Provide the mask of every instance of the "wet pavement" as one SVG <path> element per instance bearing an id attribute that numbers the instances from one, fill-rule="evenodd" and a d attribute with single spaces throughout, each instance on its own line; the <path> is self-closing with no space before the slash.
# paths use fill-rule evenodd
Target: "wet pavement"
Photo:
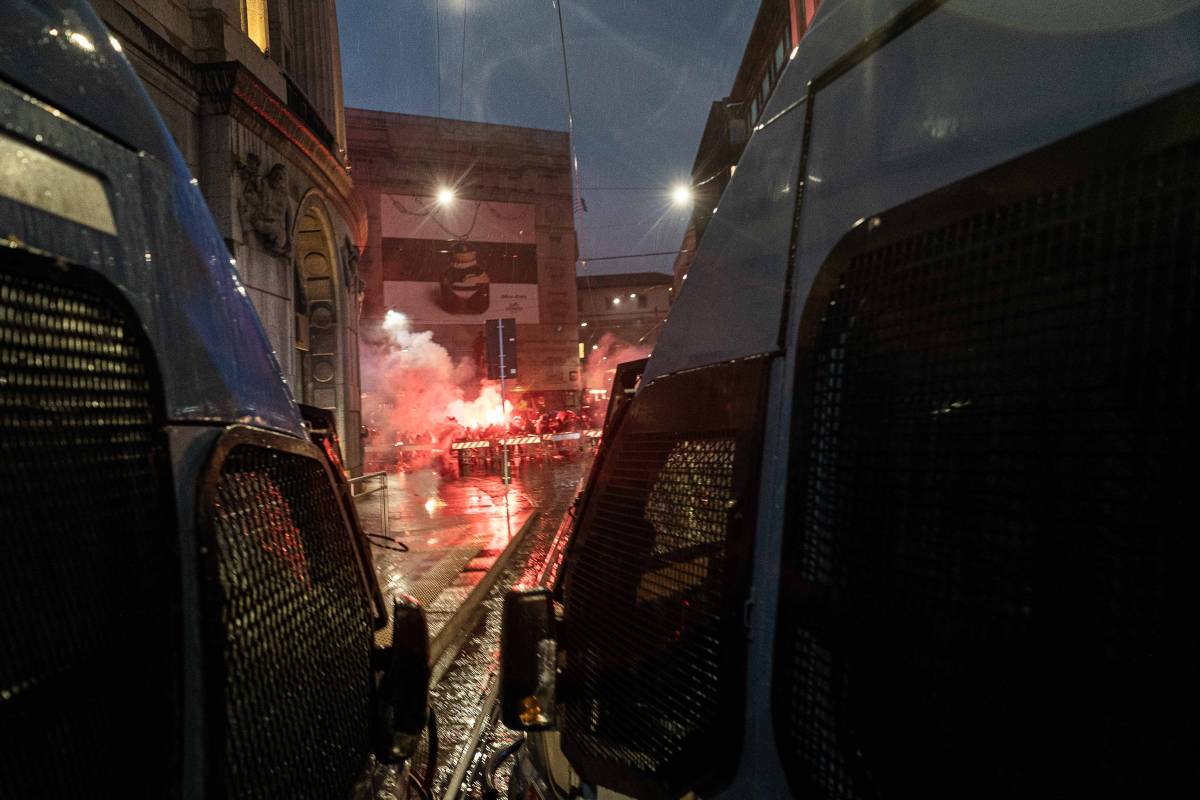
<path id="1" fill-rule="evenodd" d="M 546 560 L 553 538 L 575 494 L 575 485 L 560 485 L 556 493 L 547 492 L 543 497 L 547 513 L 540 515 L 522 541 L 518 553 L 499 578 L 481 605 L 481 613 L 464 647 L 456 654 L 433 692 L 432 705 L 438 716 L 440 757 L 435 775 L 433 798 L 479 798 L 481 786 L 477 780 L 485 759 L 493 749 L 516 737 L 494 719 L 496 710 L 490 702 L 497 682 L 500 621 L 504 594 L 511 586 L 528 578 Z"/>
<path id="2" fill-rule="evenodd" d="M 505 591 L 545 561 L 552 540 L 592 460 L 586 455 L 571 459 L 518 465 L 506 493 L 498 474 L 480 473 L 446 477 L 430 469 L 388 475 L 388 533 L 394 542 L 373 539 L 376 569 L 386 601 L 399 592 L 414 595 L 425 605 L 433 638 L 447 625 L 471 627 L 463 637 L 442 637 L 463 639 L 461 647 L 450 647 L 435 666 L 431 701 L 439 723 L 439 750 L 432 797 L 456 797 L 464 781 L 467 785 L 462 797 L 477 796 L 474 776 L 480 763 L 470 763 L 480 737 L 488 753 L 511 733 L 496 723 L 486 700 L 496 680 L 501 607 Z M 513 553 L 489 577 L 495 581 L 472 614 L 458 613 L 473 588 L 486 576 L 498 557 L 527 523 L 528 527 Z M 366 533 L 383 534 L 379 493 L 357 500 Z M 424 774 L 428 751 L 424 747 L 413 761 L 417 773 Z M 396 552 L 396 541 L 409 548 L 407 552 Z"/>
<path id="3" fill-rule="evenodd" d="M 388 607 L 393 596 L 406 593 L 418 599 L 426 609 L 431 636 L 436 636 L 534 511 L 542 483 L 551 479 L 552 471 L 518 474 L 510 487 L 503 486 L 498 475 L 488 474 L 444 477 L 431 468 L 388 475 L 388 542 L 372 536 L 374 561 L 380 586 Z M 383 534 L 381 515 L 369 503 L 379 503 L 380 497 L 371 494 L 359 500 L 359 511 L 367 534 Z M 398 553 L 398 546 L 408 549 Z"/>

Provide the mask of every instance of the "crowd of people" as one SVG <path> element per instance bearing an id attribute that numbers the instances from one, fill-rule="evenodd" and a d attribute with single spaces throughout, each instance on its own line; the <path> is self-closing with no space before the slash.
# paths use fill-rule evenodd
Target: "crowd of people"
<path id="1" fill-rule="evenodd" d="M 507 425 L 497 424 L 485 427 L 459 427 L 452 441 L 473 441 L 499 438 L 504 436 L 535 435 L 550 434 L 585 430 L 594 426 L 586 407 L 579 412 L 571 410 L 535 413 L 514 413 Z"/>
<path id="2" fill-rule="evenodd" d="M 425 463 L 430 459 L 448 459 L 452 444 L 458 442 L 495 442 L 506 437 L 534 435 L 540 436 L 585 431 L 603 425 L 603 406 L 585 406 L 578 410 L 515 410 L 506 425 L 472 426 L 459 424 L 454 418 L 447 419 L 447 425 L 436 431 L 399 430 L 392 432 L 372 427 L 364 429 L 369 459 L 377 468 L 404 467 Z"/>
<path id="3" fill-rule="evenodd" d="M 602 424 L 602 416 L 591 407 L 585 406 L 578 411 L 573 410 L 514 412 L 507 425 L 473 426 L 462 425 L 452 418 L 448 420 L 449 426 L 438 433 L 427 431 L 396 431 L 393 437 L 393 446 L 426 446 L 431 449 L 443 446 L 448 442 L 475 441 L 499 439 L 506 436 L 537 435 L 582 431 L 597 427 Z M 364 433 L 374 439 L 381 432 L 374 429 L 365 429 Z"/>

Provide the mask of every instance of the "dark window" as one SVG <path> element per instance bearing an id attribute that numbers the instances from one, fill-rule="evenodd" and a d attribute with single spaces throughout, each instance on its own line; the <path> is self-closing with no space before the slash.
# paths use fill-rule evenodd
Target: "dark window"
<path id="1" fill-rule="evenodd" d="M 215 460 L 203 506 L 202 560 L 208 575 L 205 616 L 212 674 L 207 705 L 216 745 L 214 777 L 227 797 L 346 796 L 366 763 L 370 725 L 370 606 L 362 585 L 356 549 L 334 486 L 322 462 L 307 448 L 282 437 L 234 434 L 234 445 Z M 277 441 L 289 450 L 268 449 Z"/>
<path id="2" fill-rule="evenodd" d="M 753 528 L 756 476 L 762 446 L 758 413 L 768 361 L 762 359 L 686 372 L 660 380 L 644 389 L 621 422 L 582 515 L 564 584 L 566 669 L 562 680 L 577 688 L 563 704 L 563 749 L 584 778 L 632 795 L 673 797 L 736 766 L 741 738 L 744 632 L 741 625 L 749 533 Z"/>
<path id="3" fill-rule="evenodd" d="M 646 308 L 648 303 L 646 294 L 638 294 L 637 299 L 637 304 L 638 308 Z"/>

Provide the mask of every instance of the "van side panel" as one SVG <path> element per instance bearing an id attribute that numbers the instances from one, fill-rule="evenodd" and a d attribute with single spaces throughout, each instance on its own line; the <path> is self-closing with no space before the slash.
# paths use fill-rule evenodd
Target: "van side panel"
<path id="1" fill-rule="evenodd" d="M 815 273 L 833 247 L 859 220 L 1110 118 L 1190 84 L 1200 72 L 1200 6 L 1193 2 L 1163 3 L 1175 13 L 1123 14 L 1119 23 L 1103 19 L 1090 28 L 1084 4 L 1076 4 L 1079 27 L 1046 29 L 1039 3 L 1001 13 L 975 0 L 942 6 L 827 86 L 817 74 L 811 104 L 811 145 L 804 157 L 805 170 L 790 318 L 796 319 Z"/>
<path id="2" fill-rule="evenodd" d="M 785 622 L 777 632 L 773 689 L 776 730 L 795 793 L 818 797 L 906 796 L 907 791 L 963 793 L 1005 795 L 1062 755 L 1055 786 L 1146 791 L 1163 780 L 1197 780 L 1178 730 L 1157 723 L 1196 700 L 1179 670 L 1195 666 L 1195 649 L 1176 610 L 1187 606 L 1179 565 L 1194 562 L 1195 548 L 1179 536 L 1184 489 L 1167 465 L 1196 447 L 1194 379 L 1196 264 L 1195 139 L 1179 134 L 1197 102 L 1186 90 L 1200 75 L 1200 14 L 1195 3 L 1160 3 L 1118 16 L 1069 4 L 1074 16 L 959 1 L 936 10 L 831 81 L 814 76 L 790 320 L 786 391 L 798 391 L 788 489 L 791 516 L 762 522 L 785 532 L 781 588 L 760 568 L 754 591 L 779 592 Z M 989 169 L 1169 96 L 1173 100 L 1113 132 L 1056 151 L 1026 169 L 931 205 L 899 206 L 949 186 L 968 186 Z M 980 628 L 1024 607 L 1031 620 L 1000 633 Z M 938 652 L 948 653 L 960 672 L 940 674 Z M 976 706 L 952 703 L 968 680 Z M 980 613 L 978 603 L 995 603 L 994 616 Z M 959 627 L 929 621 L 948 614 Z M 1001 695 L 1020 699 L 988 708 Z M 1079 753 L 1095 757 L 1083 771 Z"/>

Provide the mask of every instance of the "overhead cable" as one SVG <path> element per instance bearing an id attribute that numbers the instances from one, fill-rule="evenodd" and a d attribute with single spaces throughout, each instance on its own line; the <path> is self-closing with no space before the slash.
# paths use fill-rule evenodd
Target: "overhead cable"
<path id="1" fill-rule="evenodd" d="M 435 0 L 435 31 L 437 74 L 437 109 L 435 115 L 440 117 L 442 112 L 441 59 L 440 52 L 440 0 Z"/>
<path id="2" fill-rule="evenodd" d="M 464 92 L 465 67 L 467 32 L 467 25 L 468 5 L 464 1 L 463 8 L 462 33 L 462 52 L 460 64 L 460 95 L 459 118 L 463 118 L 463 113 L 465 97 Z"/>
<path id="3" fill-rule="evenodd" d="M 565 39 L 565 30 L 562 13 L 562 0 L 552 0 L 557 13 L 560 36 L 560 47 L 563 66 L 565 92 L 566 98 L 569 142 L 572 168 L 576 192 L 579 196 L 579 208 L 586 213 L 587 207 L 582 197 L 582 189 L 579 171 L 573 124 L 573 107 L 569 75 L 568 60 Z"/>
<path id="4" fill-rule="evenodd" d="M 693 251 L 686 249 L 620 255 L 606 256 L 591 258 L 580 258 L 579 260 L 585 265 L 590 262 L 628 259 L 646 257 L 676 255 L 688 253 Z"/>

